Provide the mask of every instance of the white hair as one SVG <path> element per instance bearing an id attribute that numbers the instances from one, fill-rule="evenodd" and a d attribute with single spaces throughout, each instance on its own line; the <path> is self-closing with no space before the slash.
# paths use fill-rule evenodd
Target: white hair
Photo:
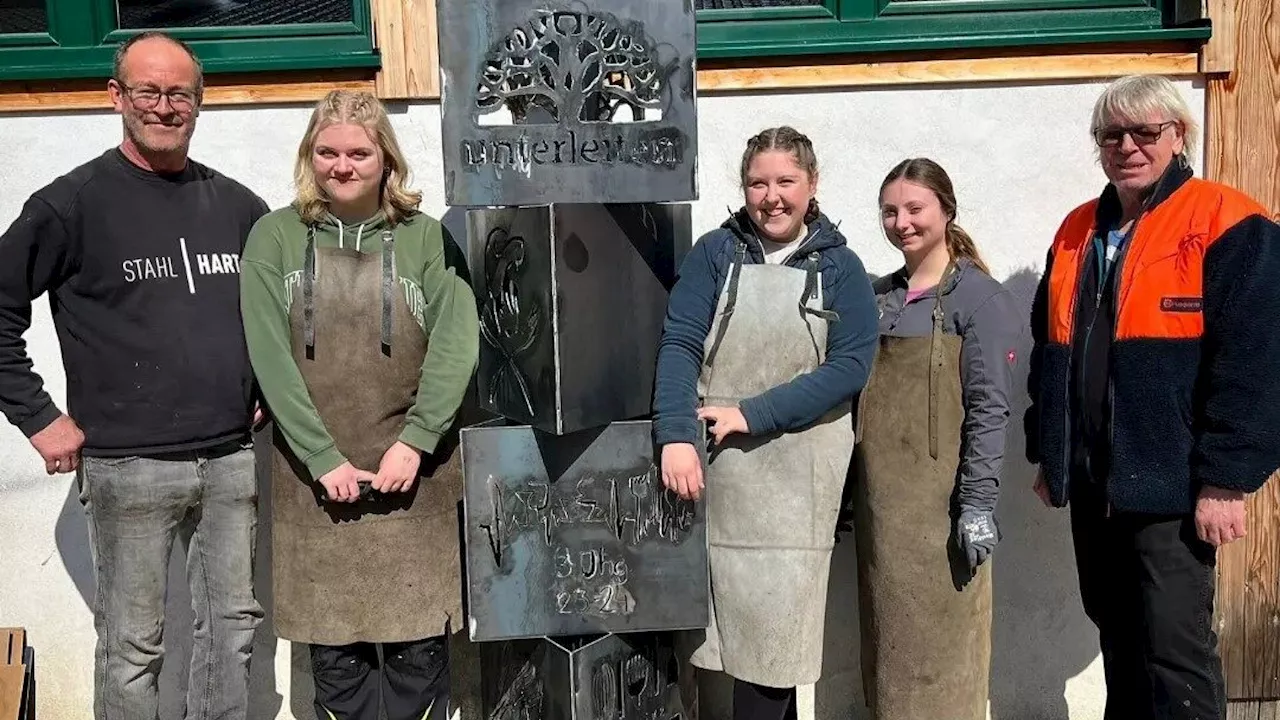
<path id="1" fill-rule="evenodd" d="M 1199 127 L 1185 100 L 1172 83 L 1164 77 L 1156 75 L 1133 75 L 1117 79 L 1106 88 L 1096 102 L 1092 113 L 1091 131 L 1095 132 L 1115 121 L 1146 122 L 1153 114 L 1162 116 L 1168 121 L 1175 121 L 1180 125 L 1184 144 L 1183 154 L 1189 157 L 1196 153 Z"/>

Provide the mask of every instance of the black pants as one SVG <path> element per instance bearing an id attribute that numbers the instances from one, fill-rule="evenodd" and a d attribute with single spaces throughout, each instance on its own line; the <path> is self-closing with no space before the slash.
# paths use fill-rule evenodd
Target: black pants
<path id="1" fill-rule="evenodd" d="M 387 720 L 446 720 L 449 710 L 449 663 L 445 636 L 441 636 L 413 642 L 384 644 L 381 663 L 378 658 L 377 645 L 364 643 L 342 646 L 311 645 L 311 653 L 315 692 L 315 709 L 319 720 L 378 720 L 380 706 L 385 708 Z"/>
<path id="2" fill-rule="evenodd" d="M 1109 518 L 1102 489 L 1086 480 L 1073 479 L 1070 498 L 1072 530 L 1084 610 L 1099 630 L 1107 689 L 1106 720 L 1225 720 L 1226 697 L 1216 635 L 1212 629 L 1214 589 L 1215 548 L 1197 538 L 1193 515 L 1155 515 L 1112 511 Z"/>
<path id="3" fill-rule="evenodd" d="M 797 716 L 795 688 L 779 689 L 758 685 L 735 678 L 733 694 L 733 720 L 796 720 Z"/>

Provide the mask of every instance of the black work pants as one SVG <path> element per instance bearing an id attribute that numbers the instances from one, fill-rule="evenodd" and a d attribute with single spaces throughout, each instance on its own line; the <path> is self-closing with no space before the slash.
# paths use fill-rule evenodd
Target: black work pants
<path id="1" fill-rule="evenodd" d="M 449 712 L 449 665 L 446 637 L 440 636 L 412 642 L 382 644 L 382 659 L 379 663 L 377 644 L 364 643 L 342 646 L 310 645 L 315 691 L 315 709 L 319 720 L 378 720 L 380 707 L 384 707 L 387 720 L 446 720 Z"/>
<path id="2" fill-rule="evenodd" d="M 1225 720 L 1226 702 L 1222 667 L 1212 626 L 1216 549 L 1197 538 L 1193 515 L 1158 515 L 1112 511 L 1109 517 L 1103 488 L 1085 479 L 1072 479 L 1070 499 L 1072 530 L 1084 611 L 1098 628 L 1107 687 L 1106 720 Z"/>
<path id="3" fill-rule="evenodd" d="M 735 678 L 733 694 L 733 720 L 797 720 L 796 688 L 781 689 L 758 685 Z"/>

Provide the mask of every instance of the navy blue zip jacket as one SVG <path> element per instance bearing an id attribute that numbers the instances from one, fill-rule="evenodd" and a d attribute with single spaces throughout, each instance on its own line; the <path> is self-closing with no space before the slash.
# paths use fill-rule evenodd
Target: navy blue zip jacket
<path id="1" fill-rule="evenodd" d="M 859 257 L 847 246 L 845 238 L 824 214 L 809 224 L 809 234 L 784 264 L 796 267 L 812 252 L 818 253 L 824 308 L 838 314 L 828 329 L 826 362 L 814 370 L 739 404 L 752 436 L 798 429 L 810 424 L 841 402 L 852 399 L 864 386 L 875 354 L 878 336 L 876 303 L 870 280 Z M 671 293 L 658 354 L 655 386 L 654 437 L 658 445 L 700 441 L 696 410 L 699 405 L 697 390 L 706 338 L 739 241 L 747 243 L 746 263 L 764 263 L 764 249 L 744 208 L 728 218 L 720 227 L 701 237 L 683 263 Z"/>

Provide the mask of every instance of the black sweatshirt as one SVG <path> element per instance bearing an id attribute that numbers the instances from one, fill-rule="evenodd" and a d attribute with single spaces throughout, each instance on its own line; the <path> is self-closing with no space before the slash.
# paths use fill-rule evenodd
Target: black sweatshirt
<path id="1" fill-rule="evenodd" d="M 27 357 L 23 335 L 30 325 L 32 301 L 47 291 L 67 377 L 68 413 L 86 433 L 84 454 L 102 456 L 147 455 L 208 447 L 246 436 L 252 410 L 253 382 L 238 311 L 239 257 L 251 227 L 269 208 L 246 187 L 193 160 L 177 175 L 161 175 L 138 168 L 115 148 L 57 179 L 28 199 L 17 219 L 0 238 L 0 411 L 30 438 L 60 415 Z"/>

